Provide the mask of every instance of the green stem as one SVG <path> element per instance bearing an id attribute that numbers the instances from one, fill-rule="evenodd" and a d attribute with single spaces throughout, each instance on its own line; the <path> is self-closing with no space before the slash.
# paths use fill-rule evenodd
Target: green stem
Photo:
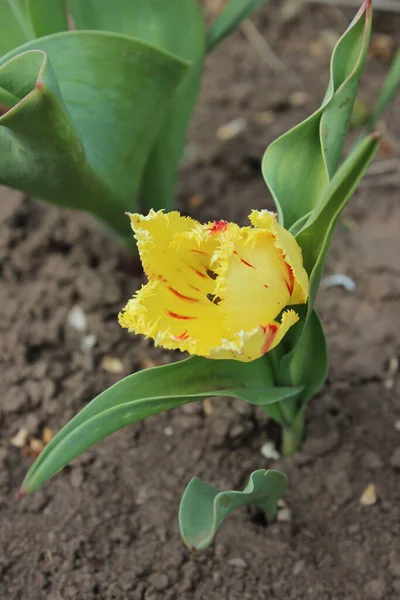
<path id="1" fill-rule="evenodd" d="M 299 450 L 304 438 L 305 428 L 305 411 L 301 410 L 294 421 L 291 425 L 282 426 L 282 444 L 281 451 L 283 456 L 289 456 L 295 454 Z"/>

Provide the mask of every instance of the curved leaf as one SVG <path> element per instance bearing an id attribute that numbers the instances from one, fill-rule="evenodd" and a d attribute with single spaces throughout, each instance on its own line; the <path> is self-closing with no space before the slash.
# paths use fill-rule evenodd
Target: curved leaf
<path id="1" fill-rule="evenodd" d="M 249 483 L 243 491 L 222 491 L 196 478 L 192 479 L 188 485 L 181 500 L 179 511 L 179 522 L 182 539 L 191 552 L 200 552 L 205 550 L 212 542 L 220 526 L 227 516 L 237 509 L 250 504 L 254 504 L 266 513 L 268 520 L 272 520 L 276 512 L 278 500 L 286 493 L 288 485 L 287 478 L 283 473 L 272 470 L 257 470 L 250 475 Z"/>
<path id="2" fill-rule="evenodd" d="M 0 59 L 0 86 L 19 99 L 19 103 L 0 119 L 0 182 L 51 202 L 93 213 L 130 242 L 132 237 L 124 211 L 135 209 L 137 195 L 144 166 L 170 99 L 187 71 L 187 64 L 175 57 L 132 38 L 120 35 L 94 31 L 90 32 L 67 32 L 37 39 Z"/>
<path id="3" fill-rule="evenodd" d="M 371 27 L 371 0 L 365 0 L 360 11 L 338 43 L 333 53 L 331 63 L 331 78 L 325 98 L 320 109 L 306 120 L 279 138 L 269 146 L 264 156 L 262 165 L 264 178 L 274 198 L 281 222 L 288 229 L 306 214 L 312 211 L 320 201 L 326 186 L 338 167 L 353 106 L 368 49 Z"/>
<path id="4" fill-rule="evenodd" d="M 400 50 L 398 50 L 386 77 L 376 105 L 367 123 L 367 131 L 368 133 L 372 132 L 387 106 L 396 96 L 400 89 Z"/>
<path id="5" fill-rule="evenodd" d="M 318 338 L 314 340 L 321 353 L 325 354 L 323 339 L 324 335 L 322 331 L 318 332 L 317 321 L 309 330 L 309 323 L 313 316 L 313 309 L 315 300 L 324 269 L 327 254 L 338 219 L 373 159 L 379 146 L 379 139 L 376 135 L 372 135 L 362 141 L 348 157 L 339 169 L 327 187 L 318 209 L 311 214 L 308 221 L 297 235 L 296 239 L 302 248 L 305 267 L 310 274 L 310 286 L 309 299 L 305 315 L 293 329 L 292 334 L 296 335 L 298 340 L 294 343 L 299 345 L 299 356 L 296 357 L 297 347 L 283 357 L 280 364 L 280 375 L 279 382 L 292 381 L 288 376 L 292 368 L 292 360 L 301 362 L 307 358 L 300 356 L 301 348 L 306 347 L 309 334 Z M 299 365 L 293 367 L 298 374 L 296 378 L 305 387 L 304 398 L 311 397 L 311 392 L 322 378 L 325 371 L 324 360 L 320 354 L 319 358 L 322 362 L 318 369 L 321 375 L 313 374 L 311 365 L 307 377 L 302 378 Z"/>
<path id="6" fill-rule="evenodd" d="M 228 1 L 220 14 L 216 17 L 207 31 L 206 42 L 206 51 L 209 52 L 226 37 L 244 20 L 250 17 L 253 13 L 264 5 L 269 0 L 228 0 Z"/>
<path id="7" fill-rule="evenodd" d="M 167 210 L 172 209 L 178 168 L 182 156 L 187 129 L 199 90 L 205 50 L 205 32 L 202 13 L 199 5 L 196 0 L 135 0 L 88 0 L 84 3 L 79 0 L 70 0 L 70 7 L 78 28 L 89 28 L 114 31 L 130 35 L 179 56 L 183 60 L 191 62 L 191 66 L 173 98 L 166 112 L 156 140 L 148 157 L 141 185 L 143 210 L 147 211 L 151 208 L 157 210 L 163 208 Z"/>
<path id="8" fill-rule="evenodd" d="M 236 364 L 232 361 L 216 361 L 193 357 L 184 361 L 139 372 L 127 377 L 100 394 L 66 425 L 45 448 L 29 471 L 22 485 L 23 493 L 31 493 L 72 460 L 94 444 L 117 430 L 154 414 L 212 396 L 230 396 L 242 399 L 250 403 L 263 404 L 278 402 L 299 394 L 300 388 L 275 388 L 271 382 L 272 375 L 268 370 L 268 362 L 262 358 L 251 363 L 242 363 Z"/>

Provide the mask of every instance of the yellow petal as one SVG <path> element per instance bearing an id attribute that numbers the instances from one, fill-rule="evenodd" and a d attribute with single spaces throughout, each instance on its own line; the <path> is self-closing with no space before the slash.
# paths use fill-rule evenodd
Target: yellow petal
<path id="1" fill-rule="evenodd" d="M 149 280 L 128 303 L 119 316 L 120 324 L 131 331 L 151 337 L 157 345 L 212 358 L 231 358 L 243 361 L 254 360 L 277 345 L 291 325 L 299 319 L 294 311 L 283 312 L 281 324 L 274 321 L 285 307 L 294 301 L 297 282 L 295 278 L 302 268 L 300 252 L 295 241 L 293 246 L 280 232 L 275 216 L 267 211 L 253 212 L 251 218 L 254 227 L 243 227 L 223 221 L 217 221 L 203 225 L 194 220 L 182 217 L 176 212 L 167 214 L 151 211 L 147 217 L 131 215 L 132 226 L 139 244 L 140 255 Z"/>
<path id="2" fill-rule="evenodd" d="M 275 214 L 265 210 L 259 211 L 253 210 L 249 218 L 254 227 L 268 230 L 275 238 L 275 247 L 282 251 L 282 255 L 288 267 L 288 284 L 291 291 L 291 296 L 288 305 L 305 303 L 307 301 L 309 289 L 308 276 L 303 266 L 302 250 L 293 236 L 285 229 L 277 223 Z"/>
<path id="3" fill-rule="evenodd" d="M 288 310 L 283 313 L 281 323 L 274 321 L 265 325 L 261 325 L 248 332 L 241 331 L 230 338 L 232 339 L 223 339 L 220 347 L 214 349 L 209 353 L 208 357 L 214 359 L 232 359 L 244 362 L 249 362 L 259 358 L 277 346 L 289 329 L 292 326 L 300 319 L 294 310 Z"/>

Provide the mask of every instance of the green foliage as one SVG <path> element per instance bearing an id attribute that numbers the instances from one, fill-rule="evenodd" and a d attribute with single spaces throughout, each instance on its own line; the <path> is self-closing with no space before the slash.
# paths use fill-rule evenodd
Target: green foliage
<path id="1" fill-rule="evenodd" d="M 82 209 L 95 215 L 125 243 L 133 245 L 128 221 L 123 212 L 138 210 L 139 194 L 144 209 L 172 209 L 178 168 L 182 156 L 186 133 L 199 90 L 206 47 L 206 33 L 201 10 L 197 0 L 68 0 L 0 0 L 1 23 L 0 56 L 9 51 L 0 61 L 0 114 L 18 104 L 11 113 L 0 118 L 0 182 L 59 205 Z M 53 86 L 47 98 L 51 114 L 44 108 L 44 91 L 41 96 L 33 87 L 38 74 L 37 57 L 12 61 L 17 55 L 34 49 L 44 51 L 43 64 L 48 72 L 52 69 Z M 263 3 L 241 0 L 240 11 L 234 2 L 219 30 L 219 37 L 224 35 Z M 67 32 L 66 3 L 77 28 L 86 31 Z M 18 98 L 12 91 L 19 88 Z"/>
<path id="2" fill-rule="evenodd" d="M 196 357 L 184 361 L 135 373 L 120 381 L 99 395 L 66 425 L 45 448 L 29 471 L 21 487 L 25 493 L 31 493 L 77 456 L 81 454 L 91 446 L 117 430 L 160 412 L 213 396 L 227 396 L 239 398 L 253 404 L 263 405 L 283 400 L 298 394 L 302 390 L 290 387 L 274 387 L 267 362 L 263 359 L 250 363 L 235 363 L 231 361 L 214 361 Z"/>
<path id="3" fill-rule="evenodd" d="M 131 202 L 138 190 L 147 155 L 155 140 L 162 118 L 163 111 L 187 71 L 187 64 L 175 57 L 127 36 L 94 31 L 90 32 L 66 32 L 32 41 L 8 54 L 0 60 L 0 86 L 18 99 L 19 104 L 0 118 L 0 182 L 56 204 L 86 210 L 95 215 L 110 227 L 122 238 L 131 241 L 131 232 L 124 212 L 133 207 Z"/>
<path id="4" fill-rule="evenodd" d="M 245 19 L 251 16 L 251 14 L 264 5 L 269 0 L 228 0 L 228 1 L 220 14 L 215 19 L 208 30 L 206 42 L 207 52 L 210 51 L 228 35 Z"/>
<path id="5" fill-rule="evenodd" d="M 179 522 L 182 539 L 191 552 L 199 553 L 207 548 L 212 542 L 219 528 L 223 522 L 233 511 L 246 505 L 253 504 L 260 508 L 266 515 L 268 520 L 272 520 L 276 512 L 278 500 L 282 498 L 287 490 L 287 479 L 285 475 L 277 471 L 269 470 L 257 470 L 251 474 L 246 488 L 242 491 L 222 491 L 196 478 L 192 479 L 185 490 L 180 504 L 179 515 Z"/>
<path id="6" fill-rule="evenodd" d="M 288 229 L 318 206 L 327 185 L 337 169 L 342 152 L 356 94 L 366 58 L 371 29 L 371 0 L 365 0 L 362 9 L 353 21 L 334 49 L 331 62 L 331 75 L 327 93 L 321 106 L 314 114 L 271 144 L 264 155 L 262 168 L 265 180 L 274 198 L 281 223 Z"/>
<path id="7" fill-rule="evenodd" d="M 25 4 L 27 16 L 30 21 L 32 27 L 33 33 L 32 37 L 40 37 L 63 31 L 68 30 L 68 24 L 66 10 L 66 0 L 52 0 L 51 2 L 48 0 L 25 0 Z"/>
<path id="8" fill-rule="evenodd" d="M 400 50 L 398 50 L 389 71 L 379 95 L 377 103 L 367 123 L 367 133 L 371 133 L 375 127 L 389 103 L 395 98 L 400 88 Z"/>
<path id="9" fill-rule="evenodd" d="M 379 140 L 377 136 L 370 136 L 360 143 L 340 165 L 341 156 L 349 126 L 351 114 L 368 50 L 371 28 L 371 0 L 365 0 L 362 8 L 334 49 L 331 62 L 331 76 L 327 92 L 320 109 L 305 121 L 274 142 L 266 151 L 263 162 L 263 171 L 266 182 L 272 192 L 281 220 L 296 238 L 303 251 L 304 265 L 310 278 L 310 292 L 307 307 L 296 307 L 301 317 L 300 321 L 286 337 L 281 347 L 273 351 L 275 363 L 276 381 L 281 385 L 302 386 L 302 391 L 297 398 L 290 399 L 282 410 L 279 404 L 264 407 L 268 414 L 283 426 L 283 451 L 290 454 L 296 449 L 293 445 L 300 443 L 304 418 L 303 412 L 308 401 L 322 386 L 327 376 L 329 364 L 325 337 L 322 326 L 314 307 L 315 300 L 324 269 L 327 254 L 338 219 L 371 162 L 378 148 Z"/>

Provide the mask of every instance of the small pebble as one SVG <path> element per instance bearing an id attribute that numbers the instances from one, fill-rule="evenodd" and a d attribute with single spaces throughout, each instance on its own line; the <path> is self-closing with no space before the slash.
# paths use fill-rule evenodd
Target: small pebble
<path id="1" fill-rule="evenodd" d="M 375 485 L 371 482 L 365 489 L 360 499 L 360 504 L 363 506 L 370 506 L 376 504 L 377 500 L 377 495 Z"/>
<path id="2" fill-rule="evenodd" d="M 241 558 L 232 558 L 227 561 L 229 565 L 240 568 L 247 568 L 247 564 L 245 560 Z"/>
<path id="3" fill-rule="evenodd" d="M 217 137 L 222 141 L 226 141 L 231 139 L 235 137 L 240 133 L 246 129 L 247 125 L 247 121 L 242 117 L 233 120 L 221 126 L 217 130 Z"/>
<path id="4" fill-rule="evenodd" d="M 89 334 L 85 336 L 84 336 L 81 342 L 81 350 L 84 352 L 90 352 L 95 346 L 97 342 L 97 336 L 93 334 Z"/>
<path id="5" fill-rule="evenodd" d="M 10 440 L 11 445 L 12 445 L 18 448 L 23 448 L 26 444 L 27 443 L 28 431 L 26 428 L 21 428 Z"/>
<path id="6" fill-rule="evenodd" d="M 101 367 L 106 371 L 113 374 L 119 374 L 123 372 L 124 368 L 124 366 L 121 360 L 108 356 L 104 356 L 104 357 L 101 362 Z"/>
<path id="7" fill-rule="evenodd" d="M 263 457 L 272 460 L 279 460 L 280 456 L 280 455 L 276 449 L 274 443 L 272 442 L 265 442 L 261 448 L 261 453 Z"/>
<path id="8" fill-rule="evenodd" d="M 173 428 L 170 426 L 168 426 L 164 428 L 164 434 L 169 437 L 170 436 L 172 436 L 174 432 Z"/>
<path id="9" fill-rule="evenodd" d="M 70 327 L 77 331 L 84 331 L 86 328 L 87 321 L 85 312 L 79 305 L 75 305 L 68 314 L 68 323 Z"/>
<path id="10" fill-rule="evenodd" d="M 296 562 L 293 569 L 293 575 L 296 576 L 298 575 L 304 570 L 305 566 L 305 562 L 304 560 L 300 560 Z"/>

